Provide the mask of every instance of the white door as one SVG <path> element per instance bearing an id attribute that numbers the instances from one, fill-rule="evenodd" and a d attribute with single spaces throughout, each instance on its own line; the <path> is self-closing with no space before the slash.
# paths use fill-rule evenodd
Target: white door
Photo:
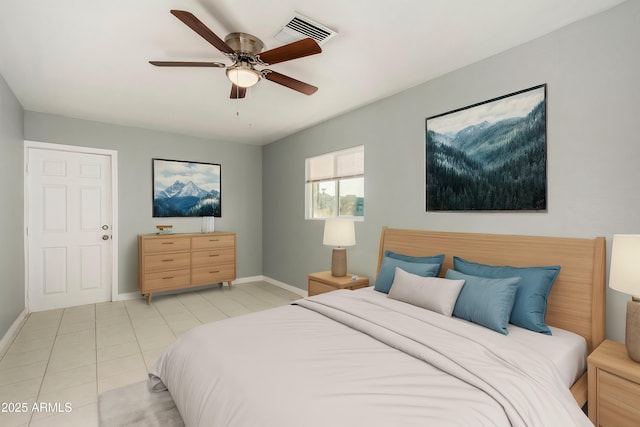
<path id="1" fill-rule="evenodd" d="M 111 300 L 112 263 L 111 214 L 111 158 L 107 155 L 29 148 L 27 165 L 28 217 L 27 239 L 28 243 L 28 298 L 30 311 L 39 311 L 107 301 Z"/>

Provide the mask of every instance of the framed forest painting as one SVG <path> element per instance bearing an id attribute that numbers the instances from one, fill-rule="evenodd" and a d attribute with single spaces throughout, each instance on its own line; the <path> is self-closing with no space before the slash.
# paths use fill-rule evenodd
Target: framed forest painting
<path id="1" fill-rule="evenodd" d="M 546 104 L 546 83 L 466 107 L 427 118 L 426 125 L 426 211 L 547 211 Z"/>
<path id="2" fill-rule="evenodd" d="M 153 217 L 191 217 L 206 216 L 221 217 L 221 164 L 159 159 L 152 159 L 153 189 Z"/>

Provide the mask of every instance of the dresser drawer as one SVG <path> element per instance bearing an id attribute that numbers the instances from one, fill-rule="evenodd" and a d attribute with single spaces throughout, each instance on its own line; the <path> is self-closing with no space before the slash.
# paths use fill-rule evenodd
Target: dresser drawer
<path id="1" fill-rule="evenodd" d="M 638 404 L 640 401 L 640 385 L 605 371 L 599 369 L 598 374 L 599 400 L 598 403 L 598 421 L 597 425 L 605 427 L 612 426 L 628 426 L 637 425 L 640 420 L 640 408 Z"/>
<path id="2" fill-rule="evenodd" d="M 368 287 L 369 283 L 367 278 L 361 278 L 356 281 L 350 281 L 346 283 L 326 283 L 309 277 L 308 284 L 308 295 L 311 296 L 324 293 L 329 292 L 340 289 L 353 290 Z"/>
<path id="3" fill-rule="evenodd" d="M 226 249 L 221 249 L 197 251 L 192 252 L 191 257 L 192 263 L 192 267 L 196 268 L 201 267 L 205 267 L 214 264 L 235 264 L 235 251 L 232 247 Z"/>
<path id="4" fill-rule="evenodd" d="M 172 271 L 148 273 L 144 275 L 144 285 L 142 291 L 146 292 L 167 289 L 175 289 L 189 286 L 190 283 L 191 273 L 189 269 L 177 270 Z"/>
<path id="5" fill-rule="evenodd" d="M 192 273 L 192 285 L 199 285 L 212 284 L 235 279 L 235 264 L 228 264 L 226 265 L 219 265 L 208 267 L 193 268 Z"/>
<path id="6" fill-rule="evenodd" d="M 333 286 L 314 280 L 308 280 L 308 295 L 311 296 L 324 293 L 333 291 L 339 289 L 335 286 Z"/>
<path id="7" fill-rule="evenodd" d="M 186 269 L 190 267 L 190 252 L 180 252 L 178 253 L 163 253 L 151 255 L 145 255 L 144 266 L 146 273 L 171 270 Z"/>
<path id="8" fill-rule="evenodd" d="M 192 250 L 206 249 L 229 248 L 233 248 L 235 244 L 235 240 L 234 235 L 217 235 L 213 234 L 209 235 L 194 237 L 192 239 Z"/>
<path id="9" fill-rule="evenodd" d="M 191 241 L 188 237 L 168 237 L 166 238 L 160 238 L 146 239 L 144 243 L 144 254 L 151 253 L 179 251 L 190 251 Z"/>

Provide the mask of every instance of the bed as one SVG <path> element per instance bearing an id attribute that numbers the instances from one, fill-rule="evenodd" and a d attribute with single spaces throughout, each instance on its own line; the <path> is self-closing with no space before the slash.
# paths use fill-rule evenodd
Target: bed
<path id="1" fill-rule="evenodd" d="M 586 357 L 604 338 L 605 238 L 587 239 L 439 232 L 382 228 L 378 266 L 380 270 L 388 251 L 414 257 L 445 254 L 440 276 L 453 268 L 454 256 L 490 265 L 531 266 L 561 265 L 547 302 L 546 321 L 553 333 L 545 336 L 509 324 L 508 336 L 456 317 L 449 317 L 392 298 L 371 288 L 354 291 L 337 291 L 300 300 L 291 305 L 204 325 L 184 334 L 162 354 L 149 373 L 152 389 L 169 391 L 187 426 L 275 426 L 494 425 L 591 425 L 581 409 L 587 399 Z M 580 356 L 569 356 L 565 353 L 551 354 L 565 336 Z"/>

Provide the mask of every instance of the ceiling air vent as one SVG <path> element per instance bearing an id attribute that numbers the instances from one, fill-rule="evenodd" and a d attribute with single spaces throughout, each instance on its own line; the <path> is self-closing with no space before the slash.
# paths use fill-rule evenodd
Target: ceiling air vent
<path id="1" fill-rule="evenodd" d="M 285 43 L 289 43 L 306 38 L 313 38 L 320 46 L 338 33 L 315 21 L 300 14 L 296 13 L 289 21 L 274 37 L 279 40 Z"/>

